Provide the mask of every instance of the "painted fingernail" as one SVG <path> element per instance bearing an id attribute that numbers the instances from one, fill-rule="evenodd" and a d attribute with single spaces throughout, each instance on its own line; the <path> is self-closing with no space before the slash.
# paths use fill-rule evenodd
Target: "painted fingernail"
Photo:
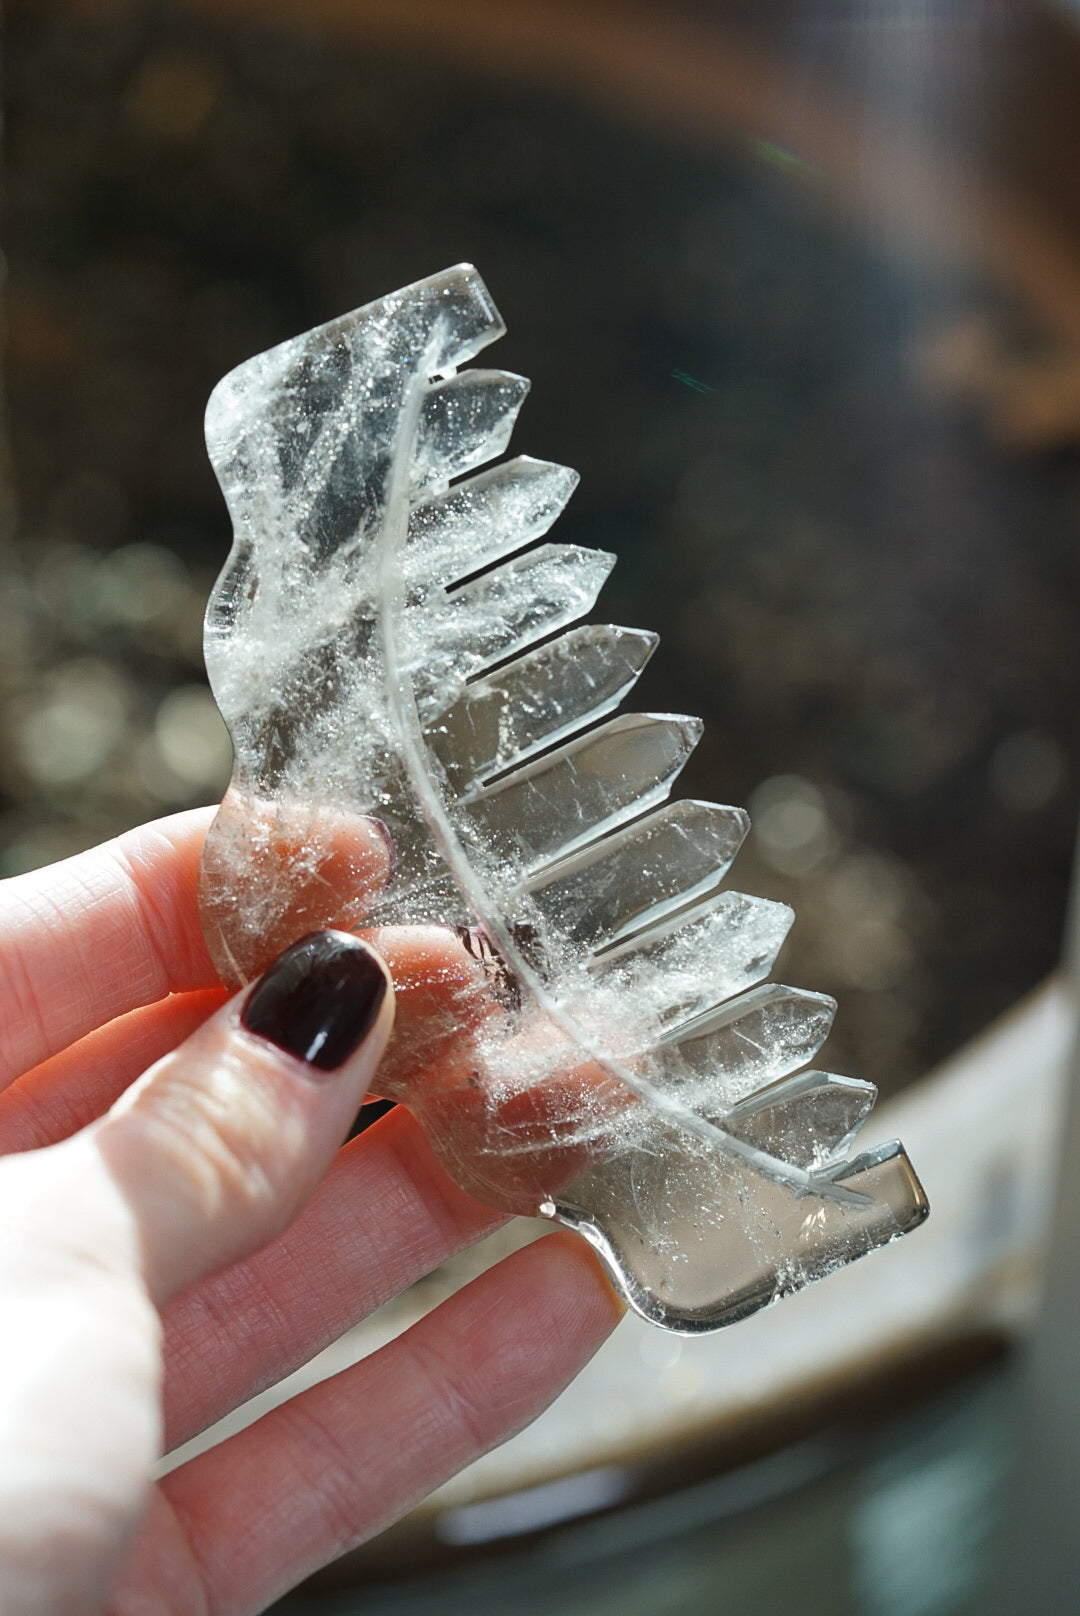
<path id="1" fill-rule="evenodd" d="M 369 821 L 385 842 L 388 856 L 388 867 L 387 884 L 391 883 L 396 875 L 398 867 L 398 854 L 395 839 L 387 823 L 382 818 L 370 814 Z"/>
<path id="2" fill-rule="evenodd" d="M 292 945 L 270 966 L 254 987 L 240 1016 L 243 1027 L 320 1070 L 331 1071 L 341 1066 L 357 1049 L 374 1024 L 386 995 L 387 981 L 385 969 L 372 949 L 348 933 L 325 931 L 313 933 Z"/>

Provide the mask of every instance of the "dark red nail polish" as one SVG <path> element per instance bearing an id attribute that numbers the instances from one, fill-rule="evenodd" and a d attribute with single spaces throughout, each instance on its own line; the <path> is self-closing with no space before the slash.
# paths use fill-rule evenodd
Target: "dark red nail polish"
<path id="1" fill-rule="evenodd" d="M 376 1020 L 386 993 L 386 975 L 375 953 L 358 938 L 340 931 L 314 932 L 291 946 L 270 966 L 253 988 L 240 1016 L 245 1029 L 319 1069 L 330 1072 L 343 1064 L 362 1042 Z"/>

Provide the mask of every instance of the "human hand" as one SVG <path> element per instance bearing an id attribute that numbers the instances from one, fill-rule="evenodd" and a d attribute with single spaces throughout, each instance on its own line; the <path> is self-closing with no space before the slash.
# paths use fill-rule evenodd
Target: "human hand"
<path id="1" fill-rule="evenodd" d="M 297 1367 L 388 1298 L 502 1221 L 447 1179 L 415 1121 L 400 1107 L 339 1151 L 390 1034 L 396 999 L 378 955 L 354 939 L 313 945 L 231 1001 L 219 987 L 201 936 L 195 897 L 198 856 L 210 817 L 200 810 L 145 827 L 99 849 L 0 886 L 0 1204 L 0 1566 L 5 1613 L 258 1611 L 306 1574 L 383 1528 L 447 1477 L 530 1421 L 567 1383 L 613 1327 L 622 1311 L 590 1251 L 571 1235 L 551 1235 L 497 1265 L 381 1351 L 299 1396 L 152 1486 L 155 1459 Z M 476 965 L 448 932 L 382 929 L 378 941 L 397 982 L 398 1027 L 473 979 Z M 288 1052 L 304 1026 L 315 1065 Z M 372 881 L 380 879 L 379 837 L 371 832 Z M 326 1002 L 328 977 L 347 990 Z"/>

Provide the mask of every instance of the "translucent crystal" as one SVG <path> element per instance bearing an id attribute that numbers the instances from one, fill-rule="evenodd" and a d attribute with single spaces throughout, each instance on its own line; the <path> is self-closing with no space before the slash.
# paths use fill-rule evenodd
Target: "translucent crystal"
<path id="1" fill-rule="evenodd" d="M 595 840 L 599 835 L 665 798 L 701 735 L 701 721 L 690 718 L 645 714 L 619 716 L 546 757 L 521 769 L 468 800 L 471 819 L 490 842 L 519 864 L 522 873 L 535 871 Z"/>
<path id="2" fill-rule="evenodd" d="M 615 985 L 627 995 L 653 997 L 658 1025 L 666 1031 L 674 1024 L 698 1023 L 703 1014 L 767 977 L 794 917 L 788 906 L 734 892 L 727 892 L 636 937 L 597 961 L 597 970 L 606 972 L 608 988 Z M 739 1038 L 747 1036 L 740 1025 Z"/>
<path id="3" fill-rule="evenodd" d="M 474 681 L 442 711 L 435 703 L 422 705 L 429 741 L 458 791 L 469 789 L 523 762 L 547 746 L 564 739 L 615 708 L 632 687 L 656 643 L 656 636 L 629 629 L 590 626 L 574 629 L 485 678 Z"/>
<path id="4" fill-rule="evenodd" d="M 402 561 L 403 576 L 427 592 L 435 582 L 444 584 L 488 566 L 546 534 L 567 503 L 579 479 L 570 468 L 521 456 L 459 483 L 440 496 L 417 503 L 410 508 L 405 552 Z"/>
<path id="5" fill-rule="evenodd" d="M 204 930 L 225 981 L 248 981 L 284 943 L 317 925 L 380 926 L 416 921 L 481 928 L 503 964 L 393 1044 L 379 1075 L 383 1092 L 414 1110 L 448 1170 L 470 1191 L 503 1210 L 544 1214 L 579 1230 L 599 1250 L 632 1306 L 668 1328 L 699 1331 L 727 1323 L 916 1226 L 927 1212 L 920 1185 L 899 1145 L 844 1159 L 874 1097 L 870 1085 L 804 1069 L 826 1037 L 835 1007 L 824 996 L 764 983 L 793 918 L 786 906 L 719 888 L 749 823 L 740 809 L 665 800 L 701 733 L 696 718 L 615 712 L 654 650 L 655 635 L 613 626 L 573 626 L 594 604 L 614 558 L 570 545 L 541 543 L 578 480 L 570 469 L 521 457 L 478 471 L 506 448 L 528 384 L 507 372 L 458 369 L 504 329 L 475 270 L 461 265 L 241 364 L 215 388 L 207 413 L 207 444 L 234 522 L 234 546 L 207 610 L 206 655 L 212 686 L 235 743 L 234 779 L 207 841 L 201 885 Z M 398 850 L 396 873 L 378 898 L 357 817 L 368 813 L 388 823 Z"/>
<path id="6" fill-rule="evenodd" d="M 443 599 L 404 613 L 401 629 L 401 659 L 422 690 L 430 691 L 424 707 L 462 686 L 464 679 L 519 653 L 590 611 L 615 562 L 613 556 L 572 546 L 544 545 L 485 573 Z M 462 638 L 468 636 L 470 649 L 463 661 Z"/>
<path id="7" fill-rule="evenodd" d="M 658 921 L 717 886 L 733 860 L 750 824 L 744 810 L 684 799 L 657 810 L 532 880 L 530 888 L 534 903 L 563 930 L 567 940 L 595 953 Z"/>
<path id="8" fill-rule="evenodd" d="M 769 1084 L 726 1112 L 725 1126 L 743 1139 L 808 1167 L 818 1167 L 843 1156 L 874 1105 L 875 1091 L 871 1084 L 818 1071 L 807 1071 Z"/>

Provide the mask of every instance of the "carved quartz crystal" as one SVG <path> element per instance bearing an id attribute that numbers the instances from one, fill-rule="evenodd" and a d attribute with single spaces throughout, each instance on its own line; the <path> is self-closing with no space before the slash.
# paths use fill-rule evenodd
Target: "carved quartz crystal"
<path id="1" fill-rule="evenodd" d="M 386 1092 L 418 1117 L 449 1173 L 497 1209 L 545 1216 L 576 1229 L 598 1249 L 630 1305 L 662 1326 L 691 1333 L 730 1323 L 916 1227 L 928 1210 L 919 1182 L 899 1143 L 846 1155 L 876 1095 L 871 1084 L 806 1068 L 825 1039 L 835 1007 L 829 998 L 765 981 L 793 918 L 787 907 L 720 887 L 749 825 L 741 809 L 666 799 L 702 728 L 694 717 L 615 712 L 655 647 L 655 635 L 631 628 L 574 624 L 592 608 L 614 557 L 569 545 L 541 542 L 577 483 L 568 468 L 523 457 L 500 461 L 528 385 L 517 375 L 463 366 L 505 329 L 476 270 L 459 265 L 244 362 L 217 385 L 207 409 L 207 445 L 234 524 L 234 544 L 207 611 L 205 661 L 235 748 L 234 776 L 204 852 L 201 897 L 206 935 L 225 981 L 249 981 L 283 945 L 317 925 L 366 926 L 420 922 L 471 928 L 472 948 L 500 966 L 476 995 L 410 1049 L 410 1062 L 387 1062 Z M 389 825 L 399 854 L 395 874 L 373 902 L 349 827 L 370 813 Z"/>

